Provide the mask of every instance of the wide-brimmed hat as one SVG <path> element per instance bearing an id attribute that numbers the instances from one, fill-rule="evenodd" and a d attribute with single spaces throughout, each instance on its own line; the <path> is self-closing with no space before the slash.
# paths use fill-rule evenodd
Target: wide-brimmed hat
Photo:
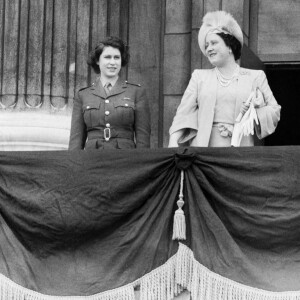
<path id="1" fill-rule="evenodd" d="M 200 28 L 198 36 L 198 40 L 199 46 L 205 56 L 205 43 L 206 37 L 208 33 L 219 33 L 224 32 L 222 33 L 233 35 L 241 44 L 243 47 L 243 33 L 239 25 L 236 20 L 232 16 L 232 15 L 224 11 L 216 11 L 212 12 L 208 12 L 203 18 L 202 24 Z"/>

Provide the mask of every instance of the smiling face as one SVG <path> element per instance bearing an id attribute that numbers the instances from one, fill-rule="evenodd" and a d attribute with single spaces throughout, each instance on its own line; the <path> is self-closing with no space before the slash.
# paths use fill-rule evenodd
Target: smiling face
<path id="1" fill-rule="evenodd" d="M 121 58 L 121 54 L 119 50 L 119 49 L 109 46 L 105 47 L 104 47 L 103 51 L 100 56 L 97 64 L 99 65 L 100 71 L 100 77 L 105 80 L 110 79 L 115 79 L 118 75 L 120 71 L 121 67 L 121 62 L 122 62 Z"/>
<path id="2" fill-rule="evenodd" d="M 232 60 L 233 54 L 232 54 L 230 49 L 225 43 L 223 39 L 217 34 L 213 33 L 209 33 L 206 37 L 205 47 L 206 55 L 208 58 L 211 64 L 215 66 L 220 67 L 224 66 L 228 61 Z"/>

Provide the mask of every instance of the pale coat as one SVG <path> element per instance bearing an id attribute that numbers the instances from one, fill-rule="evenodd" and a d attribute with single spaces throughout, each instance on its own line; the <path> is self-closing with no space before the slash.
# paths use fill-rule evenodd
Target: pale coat
<path id="1" fill-rule="evenodd" d="M 179 130 L 184 129 L 183 134 L 179 140 L 179 144 L 189 142 L 189 146 L 203 147 L 207 147 L 209 143 L 214 117 L 214 112 L 216 101 L 217 88 L 218 83 L 214 68 L 208 70 L 194 70 L 192 76 L 178 108 L 169 131 L 170 135 Z M 238 79 L 236 97 L 235 118 L 238 116 L 242 103 L 247 100 L 254 86 L 258 86 L 264 97 L 265 103 L 261 106 L 256 108 L 257 115 L 259 120 L 259 126 L 255 127 L 256 134 L 259 139 L 263 139 L 275 131 L 277 124 L 280 119 L 280 112 L 281 108 L 276 101 L 268 84 L 266 76 L 264 72 L 260 70 L 255 70 L 240 68 L 240 75 Z"/>

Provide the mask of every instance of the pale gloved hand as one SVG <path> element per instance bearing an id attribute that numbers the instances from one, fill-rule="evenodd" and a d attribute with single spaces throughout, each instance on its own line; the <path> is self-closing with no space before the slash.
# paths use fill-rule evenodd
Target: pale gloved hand
<path id="1" fill-rule="evenodd" d="M 251 103 L 249 107 L 249 108 L 242 118 L 240 122 L 236 122 L 234 126 L 234 128 L 231 141 L 231 145 L 235 147 L 239 147 L 243 136 L 249 136 L 249 134 L 254 135 L 254 122 L 258 125 L 259 123 L 256 111 L 252 102 Z"/>
<path id="2" fill-rule="evenodd" d="M 234 127 L 231 140 L 231 146 L 235 147 L 239 147 L 240 146 L 241 140 L 243 136 L 242 123 L 240 122 L 234 124 Z"/>
<path id="3" fill-rule="evenodd" d="M 264 106 L 265 103 L 263 94 L 262 93 L 259 89 L 260 88 L 256 88 L 256 92 L 254 93 L 254 97 L 252 98 L 252 102 L 255 108 Z"/>
<path id="4" fill-rule="evenodd" d="M 259 124 L 257 115 L 256 111 L 252 102 L 251 102 L 248 110 L 245 114 L 240 123 L 242 123 L 241 126 L 242 132 L 244 137 L 245 136 L 254 135 L 254 121 L 257 125 Z"/>
<path id="5" fill-rule="evenodd" d="M 247 100 L 244 102 L 243 102 L 241 107 L 240 112 L 237 118 L 236 117 L 236 122 L 239 123 L 242 119 L 244 115 L 248 110 L 253 97 L 254 97 L 254 91 L 252 91 L 249 96 Z"/>
<path id="6" fill-rule="evenodd" d="M 243 102 L 240 109 L 240 113 L 243 115 L 248 111 L 250 106 L 250 101 L 249 103 L 245 102 Z"/>

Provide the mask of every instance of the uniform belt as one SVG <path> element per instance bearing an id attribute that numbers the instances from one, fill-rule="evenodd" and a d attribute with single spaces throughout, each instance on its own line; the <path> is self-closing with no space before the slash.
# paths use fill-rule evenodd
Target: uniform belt
<path id="1" fill-rule="evenodd" d="M 100 129 L 89 131 L 88 134 L 88 140 L 99 139 L 103 139 L 107 141 L 108 141 L 112 138 L 123 138 L 133 140 L 134 138 L 133 130 L 121 128 L 98 128 Z"/>

